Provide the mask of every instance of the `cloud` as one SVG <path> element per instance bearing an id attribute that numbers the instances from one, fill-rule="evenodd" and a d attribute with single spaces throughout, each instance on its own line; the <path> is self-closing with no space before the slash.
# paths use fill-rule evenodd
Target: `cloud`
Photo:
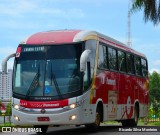
<path id="1" fill-rule="evenodd" d="M 10 47 L 0 47 L 0 53 L 1 51 L 0 55 L 2 55 L 6 56 L 12 53 L 16 52 L 16 48 Z"/>
<path id="2" fill-rule="evenodd" d="M 36 11 L 37 13 L 45 15 L 50 15 L 55 17 L 64 18 L 70 19 L 73 18 L 77 18 L 75 19 L 80 18 L 84 18 L 85 16 L 84 12 L 80 9 L 76 8 L 69 9 L 65 9 L 51 8 L 43 8 L 39 11 Z"/>
<path id="3" fill-rule="evenodd" d="M 24 13 L 31 11 L 33 11 L 34 8 L 36 8 L 36 4 L 32 1 L 30 0 L 26 1 L 28 0 L 17 0 L 19 1 L 15 0 L 13 0 L 9 1 L 1 2 L 0 9 L 0 14 L 9 15 L 13 16 L 11 17 L 16 17 L 20 16 Z"/>
<path id="4" fill-rule="evenodd" d="M 45 2 L 44 5 L 42 1 L 21 0 L 16 1 L 18 0 L 12 0 L 13 2 L 6 3 L 6 2 L 1 3 L 0 8 L 0 14 L 3 15 L 8 15 L 14 17 L 26 17 L 25 14 L 31 13 L 30 16 L 34 15 L 32 14 L 37 14 L 41 16 L 42 15 L 50 15 L 57 16 L 61 18 L 63 17 L 68 18 L 69 17 L 79 18 L 84 17 L 84 14 L 82 10 L 78 8 L 73 7 L 71 8 L 67 8 L 63 6 L 59 8 L 55 8 L 54 6 L 56 2 L 54 1 L 50 1 L 50 5 L 48 6 Z M 58 1 L 60 5 L 61 2 Z M 63 4 L 65 4 L 64 1 Z"/>
<path id="5" fill-rule="evenodd" d="M 133 48 L 135 48 L 135 50 L 140 51 L 138 52 L 144 53 L 147 57 L 151 59 L 151 58 L 155 58 L 154 59 L 159 56 L 160 52 L 160 47 L 158 47 L 159 45 L 159 43 L 147 43 L 146 41 L 146 44 L 142 43 L 144 44 L 139 43 L 133 44 Z"/>
<path id="6" fill-rule="evenodd" d="M 154 66 L 160 66 L 160 60 L 156 60 L 152 62 Z"/>
<path id="7" fill-rule="evenodd" d="M 8 29 L 13 30 L 17 29 L 16 30 L 26 29 L 27 30 L 31 29 L 35 30 L 42 28 L 46 29 L 49 28 L 55 28 L 62 24 L 62 21 L 65 20 L 65 23 L 71 24 L 77 20 L 85 18 L 86 15 L 84 11 L 80 8 L 78 8 L 74 6 L 68 7 L 69 6 L 64 6 L 65 4 L 65 2 L 59 2 L 58 0 L 56 4 L 56 0 L 47 2 L 47 3 L 43 1 L 39 0 L 40 1 L 36 0 L 32 1 L 33 0 L 11 0 L 11 2 L 7 0 L 6 2 L 2 2 L 0 5 L 0 16 L 5 17 L 5 19 L 1 19 L 0 24 L 0 28 L 3 29 L 7 28 Z M 58 7 L 56 6 L 59 5 Z"/>
<path id="8" fill-rule="evenodd" d="M 151 73 L 153 73 L 155 71 L 159 73 L 160 73 L 160 67 L 159 69 L 160 65 L 160 60 L 153 60 L 149 63 L 152 63 L 150 65 L 151 67 L 149 71 Z"/>
<path id="9" fill-rule="evenodd" d="M 103 5 L 105 3 L 110 3 L 114 4 L 112 3 L 116 4 L 119 3 L 117 4 L 122 3 L 124 4 L 128 2 L 128 0 L 119 0 L 121 1 L 117 0 L 110 0 L 112 1 L 104 0 L 91 0 L 93 1 L 85 0 L 63 0 L 62 3 L 71 3 L 84 4 L 88 4 L 92 5 L 90 4 L 99 5 Z M 61 2 L 58 0 L 54 0 L 55 4 L 57 2 Z M 53 0 L 49 0 L 52 1 L 53 3 Z"/>
<path id="10" fill-rule="evenodd" d="M 155 68 L 153 68 L 150 70 L 149 71 L 151 74 L 155 71 L 159 73 L 160 73 L 160 70 Z"/>

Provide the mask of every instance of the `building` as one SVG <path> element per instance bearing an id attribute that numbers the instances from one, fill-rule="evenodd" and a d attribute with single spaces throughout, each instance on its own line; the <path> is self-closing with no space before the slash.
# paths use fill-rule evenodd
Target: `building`
<path id="1" fill-rule="evenodd" d="M 11 69 L 10 68 L 6 74 L 2 74 L 4 73 L 0 72 L 0 99 L 10 99 L 12 96 L 12 74 L 13 70 Z"/>

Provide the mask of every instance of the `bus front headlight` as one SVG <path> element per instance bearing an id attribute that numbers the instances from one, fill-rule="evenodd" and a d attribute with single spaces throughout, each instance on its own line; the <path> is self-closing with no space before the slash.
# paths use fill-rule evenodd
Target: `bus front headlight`
<path id="1" fill-rule="evenodd" d="M 72 109 L 73 109 L 82 105 L 84 101 L 85 100 L 80 100 L 82 101 L 79 101 L 75 103 L 69 105 L 69 108 Z"/>
<path id="2" fill-rule="evenodd" d="M 82 105 L 83 103 L 83 101 L 78 101 L 80 102 L 73 103 L 69 105 L 66 107 L 63 108 L 69 109 L 73 109 L 78 107 Z"/>

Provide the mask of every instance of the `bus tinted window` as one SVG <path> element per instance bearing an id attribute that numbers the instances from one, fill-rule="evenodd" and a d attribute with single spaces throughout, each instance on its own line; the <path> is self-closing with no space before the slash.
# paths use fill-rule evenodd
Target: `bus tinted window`
<path id="1" fill-rule="evenodd" d="M 135 65 L 136 75 L 142 75 L 141 68 L 141 61 L 140 57 L 135 57 Z"/>
<path id="2" fill-rule="evenodd" d="M 80 66 L 80 58 L 82 50 L 82 45 L 78 44 L 70 44 L 65 45 L 51 45 L 39 46 L 39 45 L 28 47 L 28 45 L 26 45 L 22 46 L 22 52 L 21 52 L 19 57 L 15 59 L 15 67 L 16 67 L 14 75 L 15 76 L 15 80 L 13 86 L 13 93 L 19 94 L 19 96 L 24 96 L 20 98 L 26 98 L 34 100 L 48 100 L 53 99 L 55 100 L 65 98 L 68 96 L 68 98 L 73 96 L 74 93 L 80 94 L 81 93 L 80 89 L 81 85 L 81 77 L 79 68 Z M 40 48 L 45 48 L 43 49 L 38 49 Z"/>
<path id="3" fill-rule="evenodd" d="M 121 51 L 118 51 L 118 59 L 119 71 L 126 72 L 126 64 L 125 53 Z"/>
<path id="4" fill-rule="evenodd" d="M 142 58 L 141 61 L 142 73 L 143 76 L 146 77 L 148 73 L 147 66 L 147 61 L 146 60 Z"/>
<path id="5" fill-rule="evenodd" d="M 112 48 L 108 48 L 108 53 L 109 67 L 110 69 L 117 70 L 117 63 L 116 50 Z"/>
<path id="6" fill-rule="evenodd" d="M 82 45 L 78 44 L 74 44 L 76 45 L 62 45 L 48 46 L 47 49 L 47 59 L 70 59 L 78 57 L 79 58 L 81 54 L 82 50 Z"/>
<path id="7" fill-rule="evenodd" d="M 131 54 L 127 54 L 126 57 L 127 65 L 127 69 L 128 73 L 133 74 L 135 73 L 134 64 L 134 56 Z"/>
<path id="8" fill-rule="evenodd" d="M 103 69 L 107 68 L 107 59 L 106 50 L 106 46 L 99 45 L 99 53 L 98 66 L 100 68 L 105 68 Z"/>

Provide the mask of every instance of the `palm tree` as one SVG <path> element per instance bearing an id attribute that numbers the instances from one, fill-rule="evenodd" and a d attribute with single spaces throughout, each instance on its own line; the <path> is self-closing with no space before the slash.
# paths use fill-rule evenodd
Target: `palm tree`
<path id="1" fill-rule="evenodd" d="M 149 21 L 150 19 L 151 23 L 152 21 L 154 25 L 158 25 L 156 24 L 160 23 L 160 0 L 132 0 L 132 9 L 131 9 L 133 12 L 138 10 L 142 10 L 143 8 L 144 12 L 144 18 L 145 22 Z"/>

